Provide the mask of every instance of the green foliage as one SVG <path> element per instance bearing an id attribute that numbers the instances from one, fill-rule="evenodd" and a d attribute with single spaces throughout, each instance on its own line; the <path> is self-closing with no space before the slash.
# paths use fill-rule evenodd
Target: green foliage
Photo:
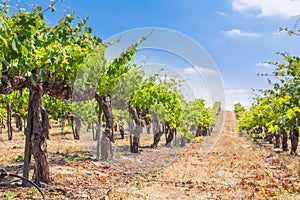
<path id="1" fill-rule="evenodd" d="M 191 131 L 192 124 L 193 125 L 197 125 L 198 123 L 198 121 L 199 109 L 196 102 L 194 101 L 190 102 L 182 101 L 181 105 L 182 109 L 182 114 L 180 120 L 180 126 L 178 131 L 181 133 L 182 133 L 189 138 L 194 138 L 194 134 Z"/>
<path id="2" fill-rule="evenodd" d="M 139 188 L 139 190 L 143 188 L 144 184 L 142 181 L 134 181 L 134 185 L 138 190 Z"/>
<path id="3" fill-rule="evenodd" d="M 5 120 L 7 120 L 7 104 L 11 105 L 12 115 L 13 116 L 20 116 L 23 118 L 25 118 L 27 114 L 28 100 L 29 94 L 29 90 L 27 89 L 22 90 L 24 91 L 13 91 L 12 93 L 8 94 L 0 94 L 0 119 Z"/>
<path id="4" fill-rule="evenodd" d="M 17 193 L 16 192 L 12 192 L 11 191 L 7 192 L 7 193 L 3 199 L 4 200 L 16 200 L 17 198 Z"/>
<path id="5" fill-rule="evenodd" d="M 24 161 L 24 155 L 22 154 L 20 154 L 16 156 L 13 160 L 16 162 L 20 162 Z"/>
<path id="6" fill-rule="evenodd" d="M 41 6 L 36 6 L 31 12 L 21 11 L 10 16 L 5 14 L 0 15 L 0 33 L 2 42 L 0 44 L 0 61 L 4 63 L 2 71 L 9 72 L 11 76 L 21 75 L 22 76 L 29 76 L 33 85 L 35 85 L 38 79 L 46 81 L 50 73 L 52 78 L 56 78 L 73 80 L 73 76 L 80 66 L 83 60 L 90 51 L 93 44 L 102 42 L 99 38 L 90 35 L 92 29 L 84 26 L 87 19 L 82 20 L 75 25 L 75 18 L 74 14 L 66 14 L 59 22 L 56 26 L 52 27 L 47 24 L 44 19 L 44 14 Z"/>
<path id="7" fill-rule="evenodd" d="M 259 127 L 263 132 L 264 135 L 266 130 L 270 133 L 275 133 L 280 134 L 282 130 L 291 131 L 295 128 L 300 129 L 299 121 L 300 119 L 300 72 L 299 68 L 300 66 L 300 58 L 296 56 L 291 56 L 286 53 L 278 53 L 284 58 L 284 63 L 272 63 L 275 67 L 274 71 L 270 74 L 263 74 L 263 76 L 269 76 L 268 82 L 272 87 L 272 89 L 264 90 L 262 94 L 258 95 L 248 112 L 243 113 L 239 121 L 239 130 L 245 130 L 251 133 L 255 132 Z M 276 79 L 272 78 L 276 76 Z"/>
<path id="8" fill-rule="evenodd" d="M 34 6 L 31 11 L 27 11 L 19 5 L 15 5 L 19 8 L 19 12 L 8 14 L 9 6 L 7 1 L 2 1 L 0 8 L 0 64 L 0 78 L 3 74 L 7 78 L 17 77 L 29 78 L 31 84 L 17 85 L 19 91 L 13 91 L 8 95 L 0 95 L 1 102 L 11 103 L 13 115 L 26 116 L 29 96 L 29 89 L 38 82 L 44 82 L 43 88 L 44 92 L 43 103 L 51 118 L 57 120 L 61 115 L 65 115 L 73 110 L 71 103 L 62 101 L 53 97 L 55 92 L 51 88 L 51 81 L 63 80 L 59 86 L 67 86 L 71 87 L 75 79 L 75 75 L 82 65 L 82 63 L 94 47 L 103 46 L 100 38 L 91 34 L 92 29 L 86 26 L 88 18 L 81 19 L 73 13 L 64 12 L 64 15 L 55 26 L 51 26 L 46 22 L 44 14 L 48 10 L 55 11 L 55 3 L 52 3 L 48 8 L 44 9 L 40 6 Z M 5 118 L 4 112 L 1 112 L 2 118 Z M 0 108 L 4 111 L 4 107 Z M 13 90 L 16 88 L 9 88 Z"/>
<path id="9" fill-rule="evenodd" d="M 74 83 L 74 91 L 75 95 L 77 95 L 76 91 L 77 92 L 89 92 L 89 90 L 98 88 L 97 87 L 100 79 L 101 73 L 102 75 L 105 71 L 105 55 L 104 55 L 106 48 L 106 46 L 102 44 L 98 44 L 98 45 L 94 47 L 90 53 L 89 53 L 78 71 L 76 76 L 76 80 Z"/>
<path id="10" fill-rule="evenodd" d="M 99 96 L 112 95 L 114 92 L 119 81 L 126 76 L 127 73 L 132 70 L 136 67 L 134 60 L 132 56 L 137 52 L 136 47 L 147 38 L 142 38 L 139 42 L 135 43 L 130 46 L 125 50 L 111 62 L 108 62 L 105 58 L 105 54 L 106 46 L 100 44 L 95 47 L 87 57 L 84 62 L 77 75 L 75 85 L 75 89 L 79 91 L 88 91 L 92 89 L 96 91 Z"/>
<path id="11" fill-rule="evenodd" d="M 89 54 L 78 73 L 76 79 L 74 86 L 75 93 L 75 97 L 90 99 L 82 103 L 75 102 L 73 109 L 80 118 L 85 122 L 93 122 L 98 121 L 97 118 L 101 105 L 96 106 L 96 101 L 90 100 L 95 98 L 94 91 L 100 98 L 107 95 L 112 96 L 115 102 L 119 101 L 122 105 L 113 110 L 114 119 L 120 124 L 124 123 L 124 120 L 129 119 L 128 115 L 124 111 L 128 104 L 130 93 L 134 91 L 131 81 L 135 81 L 139 76 L 143 76 L 144 73 L 139 73 L 132 57 L 136 52 L 137 46 L 147 38 L 143 38 L 135 44 L 133 44 L 124 51 L 116 58 L 112 62 L 108 62 L 105 58 L 104 53 L 107 47 L 103 45 L 97 45 L 90 54 Z"/>
<path id="12" fill-rule="evenodd" d="M 115 123 L 120 124 L 121 124 L 121 125 L 125 123 L 130 119 L 128 111 L 126 110 L 113 109 L 113 112 Z"/>
<path id="13" fill-rule="evenodd" d="M 181 105 L 178 96 L 178 94 L 168 87 L 168 85 L 163 82 L 156 85 L 152 78 L 147 80 L 137 88 L 131 96 L 130 104 L 134 107 L 138 108 L 138 109 L 143 111 L 149 109 L 158 105 L 162 106 L 164 110 L 164 118 L 169 124 L 171 128 L 175 128 L 179 126 L 180 122 L 181 110 Z"/>
<path id="14" fill-rule="evenodd" d="M 73 102 L 72 105 L 72 110 L 75 115 L 79 116 L 83 123 L 83 124 L 87 125 L 90 123 L 99 121 L 98 120 L 98 109 L 97 102 L 94 100 L 85 100 L 87 101 L 77 102 Z"/>
<path id="15" fill-rule="evenodd" d="M 236 103 L 235 105 L 234 103 L 234 112 L 237 113 L 241 113 L 245 111 L 245 109 L 240 103 Z"/>
<path id="16" fill-rule="evenodd" d="M 65 13 L 63 18 L 54 26 L 48 25 L 45 20 L 44 11 L 41 6 L 36 6 L 29 12 L 19 6 L 19 12 L 8 15 L 9 6 L 2 4 L 0 8 L 0 63 L 1 76 L 13 77 L 20 76 L 29 78 L 31 84 L 27 90 L 23 88 L 22 95 L 19 91 L 13 92 L 9 95 L 1 96 L 3 102 L 12 102 L 14 113 L 25 117 L 27 112 L 29 90 L 32 85 L 36 85 L 40 80 L 46 88 L 50 80 L 64 80 L 64 86 L 73 86 L 75 93 L 92 94 L 96 91 L 99 96 L 111 95 L 115 101 L 120 101 L 124 105 L 113 109 L 115 120 L 119 123 L 124 123 L 129 117 L 126 108 L 129 102 L 132 106 L 141 110 L 151 109 L 158 114 L 160 119 L 167 121 L 172 128 L 178 128 L 188 135 L 192 124 L 209 127 L 217 122 L 217 116 L 220 109 L 220 103 L 216 103 L 212 108 L 205 108 L 203 99 L 192 102 L 185 102 L 183 97 L 179 90 L 180 82 L 157 74 L 145 79 L 145 72 L 134 63 L 133 55 L 137 52 L 137 46 L 148 37 L 144 37 L 124 50 L 121 54 L 110 62 L 105 59 L 105 51 L 107 47 L 98 37 L 91 34 L 91 28 L 86 26 L 87 18 L 78 21 L 75 13 Z M 56 120 L 61 116 L 70 113 L 78 115 L 85 124 L 97 121 L 98 106 L 92 95 L 83 100 L 73 103 L 55 98 L 51 92 L 46 90 L 43 96 L 43 104 L 48 112 L 50 118 Z M 55 11 L 55 5 L 51 4 L 46 10 Z M 289 116 L 293 117 L 293 112 L 289 111 Z"/>
<path id="17" fill-rule="evenodd" d="M 33 196 L 37 196 L 39 192 L 37 188 L 35 187 L 33 187 L 32 192 Z"/>
<path id="18" fill-rule="evenodd" d="M 134 64 L 134 60 L 132 56 L 137 52 L 136 48 L 138 44 L 138 43 L 131 45 L 128 49 L 123 52 L 116 58 L 104 68 L 104 72 L 100 74 L 98 85 L 98 92 L 100 96 L 103 96 L 107 94 L 112 94 L 115 87 L 116 87 L 117 83 L 123 75 L 124 75 L 131 69 Z"/>
<path id="19" fill-rule="evenodd" d="M 211 110 L 212 113 L 211 118 L 210 125 L 214 125 L 218 123 L 218 117 L 219 113 L 221 110 L 221 102 L 217 102 L 219 101 L 215 102 L 212 108 L 212 112 Z"/>
<path id="20" fill-rule="evenodd" d="M 194 139 L 196 143 L 199 143 L 201 139 L 200 137 L 195 137 Z"/>
<path id="21" fill-rule="evenodd" d="M 219 102 L 215 102 L 212 108 L 209 108 L 205 107 L 205 101 L 202 99 L 197 99 L 194 101 L 189 101 L 191 102 L 183 101 L 181 103 L 182 112 L 180 122 L 179 132 L 184 133 L 187 137 L 192 139 L 195 136 L 191 129 L 192 126 L 198 127 L 199 126 L 203 128 L 209 128 L 218 122 L 218 115 L 220 111 L 221 107 L 221 103 Z"/>
<path id="22" fill-rule="evenodd" d="M 75 161 L 76 163 L 77 157 L 72 156 L 68 156 L 64 158 L 64 160 L 68 166 L 72 165 Z"/>
<path id="23" fill-rule="evenodd" d="M 2 105 L 4 104 L 0 104 L 1 105 L 0 108 L 0 118 L 1 122 L 8 120 L 7 119 L 7 114 L 6 110 Z"/>
<path id="24" fill-rule="evenodd" d="M 204 101 L 205 100 L 200 99 L 196 99 L 196 101 L 195 101 L 197 105 L 198 109 L 198 117 L 197 124 L 201 126 L 202 127 L 209 127 L 211 123 L 211 110 L 209 108 L 205 108 Z"/>
<path id="25" fill-rule="evenodd" d="M 113 95 L 117 100 L 120 100 L 124 102 L 129 102 L 131 96 L 138 87 L 139 85 L 143 84 L 143 82 L 145 78 L 145 72 L 140 68 L 135 65 L 133 65 L 131 69 L 126 73 L 122 75 L 117 83 L 116 87 L 114 88 Z"/>
<path id="26" fill-rule="evenodd" d="M 51 119 L 58 120 L 60 116 L 63 116 L 69 114 L 67 113 L 72 113 L 72 103 L 69 101 L 63 101 L 57 98 L 49 96 L 50 95 L 44 95 L 42 101 L 43 99 L 43 106 L 44 104 L 46 111 L 47 109 L 49 119 Z"/>

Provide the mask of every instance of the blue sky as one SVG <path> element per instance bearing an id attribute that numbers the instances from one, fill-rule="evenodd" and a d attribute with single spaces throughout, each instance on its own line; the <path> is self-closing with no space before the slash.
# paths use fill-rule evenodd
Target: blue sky
<path id="1" fill-rule="evenodd" d="M 231 109 L 234 103 L 240 102 L 245 105 L 249 105 L 251 94 L 251 89 L 257 89 L 269 87 L 265 78 L 261 77 L 256 77 L 258 73 L 272 70 L 272 66 L 266 66 L 259 63 L 266 61 L 276 61 L 283 62 L 282 58 L 275 53 L 278 52 L 287 52 L 298 55 L 300 37 L 290 37 L 285 33 L 278 32 L 279 27 L 295 28 L 300 28 L 296 23 L 300 15 L 300 0 L 118 0 L 92 0 L 88 1 L 76 0 L 65 0 L 57 6 L 59 7 L 71 7 L 82 17 L 89 15 L 90 19 L 87 24 L 93 28 L 93 33 L 98 35 L 105 40 L 116 34 L 132 29 L 147 27 L 158 27 L 165 28 L 177 31 L 191 38 L 203 47 L 210 56 L 222 76 L 226 98 L 226 108 Z M 48 1 L 43 1 L 21 0 L 21 4 L 25 3 L 28 5 L 35 2 L 46 6 Z M 54 21 L 58 19 L 59 15 L 50 13 L 46 15 L 50 21 Z M 193 71 L 189 66 L 181 66 L 186 68 L 183 72 L 191 75 Z"/>

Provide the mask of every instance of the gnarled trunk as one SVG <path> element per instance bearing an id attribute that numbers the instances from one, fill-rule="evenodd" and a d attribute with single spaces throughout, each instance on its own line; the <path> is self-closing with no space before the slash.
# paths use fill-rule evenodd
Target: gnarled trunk
<path id="1" fill-rule="evenodd" d="M 166 146 L 170 147 L 171 145 L 172 140 L 174 139 L 174 135 L 175 135 L 177 131 L 175 128 L 171 128 L 173 129 L 170 129 L 166 140 Z"/>
<path id="2" fill-rule="evenodd" d="M 5 126 L 3 122 L 3 119 L 1 119 L 0 124 L 0 133 L 2 133 L 2 129 L 6 127 Z"/>
<path id="3" fill-rule="evenodd" d="M 16 123 L 16 128 L 19 130 L 17 131 L 22 131 L 23 128 L 22 119 L 20 115 L 16 115 L 15 117 Z"/>
<path id="4" fill-rule="evenodd" d="M 72 114 L 71 116 L 69 113 L 68 117 L 71 118 L 72 122 L 72 129 L 73 135 L 75 140 L 79 140 L 80 138 L 80 132 L 82 124 L 82 122 L 80 118 L 81 117 L 77 117 L 79 116 Z M 74 125 L 74 121 L 75 123 L 75 128 Z"/>
<path id="5" fill-rule="evenodd" d="M 42 104 L 42 99 L 43 91 L 41 83 L 37 83 L 37 86 L 32 86 L 30 91 L 28 109 L 27 124 L 26 133 L 25 154 L 23 172 L 23 176 L 28 179 L 29 173 L 29 167 L 31 158 L 31 154 L 33 154 L 35 160 L 34 175 L 34 180 L 38 185 L 41 182 L 50 183 L 51 181 L 49 170 L 48 160 L 46 139 L 49 133 L 49 126 L 47 113 Z M 23 186 L 25 183 L 23 181 Z"/>
<path id="6" fill-rule="evenodd" d="M 168 147 L 171 145 L 171 141 L 172 141 L 174 137 L 174 133 L 175 135 L 177 131 L 175 128 L 171 128 L 168 122 L 165 122 L 165 130 L 166 138 L 166 142 L 165 146 L 169 146 Z"/>
<path id="7" fill-rule="evenodd" d="M 154 135 L 154 141 L 152 145 L 150 146 L 153 148 L 157 148 L 159 142 L 162 135 L 163 135 L 163 131 L 158 131 L 160 132 L 156 132 Z"/>
<path id="8" fill-rule="evenodd" d="M 142 112 L 141 113 L 138 109 L 137 111 L 138 115 L 142 122 L 142 120 L 144 120 L 146 125 L 146 130 L 147 134 L 150 134 L 151 132 L 151 121 L 148 117 L 147 115 L 150 114 L 149 111 L 149 109 L 146 110 Z M 143 128 L 143 123 L 142 126 Z"/>
<path id="9" fill-rule="evenodd" d="M 119 124 L 119 128 L 121 139 L 124 139 L 125 137 L 125 132 L 123 124 Z"/>
<path id="10" fill-rule="evenodd" d="M 12 140 L 12 115 L 11 104 L 9 103 L 7 103 L 7 128 L 8 136 L 8 140 Z"/>
<path id="11" fill-rule="evenodd" d="M 112 145 L 110 139 L 106 136 L 110 134 L 110 129 L 106 128 L 104 134 L 102 134 L 101 141 L 101 158 L 103 161 L 107 161 L 112 159 L 113 157 Z"/>
<path id="12" fill-rule="evenodd" d="M 131 150 L 132 153 L 138 153 L 140 135 L 142 130 L 142 121 L 139 119 L 138 114 L 136 109 L 133 109 L 129 104 L 129 112 L 131 115 L 134 121 L 136 126 L 135 127 L 133 132 L 133 136 Z"/>
<path id="13" fill-rule="evenodd" d="M 145 121 L 147 134 L 150 134 L 151 132 L 151 123 L 150 119 L 146 118 L 145 117 Z"/>
<path id="14" fill-rule="evenodd" d="M 107 96 L 102 97 L 102 109 L 106 119 L 106 129 L 105 133 L 106 135 L 112 143 L 114 140 L 114 119 L 112 111 L 111 98 L 111 96 L 109 95 L 105 95 Z"/>
<path id="15" fill-rule="evenodd" d="M 296 126 L 295 126 L 293 130 L 293 131 L 290 132 L 291 136 L 290 134 L 291 142 L 291 150 L 290 154 L 295 155 L 297 155 L 296 151 L 297 151 L 299 136 L 299 132 Z"/>
<path id="16" fill-rule="evenodd" d="M 96 148 L 96 160 L 100 160 L 101 146 L 100 137 L 102 133 L 102 112 L 101 105 L 100 103 L 102 102 L 98 102 L 99 104 L 98 120 L 98 121 L 96 129 L 96 138 L 93 139 L 96 141 L 97 141 Z"/>
<path id="17" fill-rule="evenodd" d="M 65 134 L 64 133 L 65 124 L 66 116 L 60 116 L 60 120 L 61 126 L 60 124 L 61 130 L 61 134 Z"/>
<path id="18" fill-rule="evenodd" d="M 98 121 L 99 126 L 98 127 L 96 136 L 97 140 L 97 159 L 98 161 L 100 155 L 98 151 L 101 151 L 101 159 L 105 161 L 112 159 L 113 155 L 112 150 L 112 146 L 111 142 L 113 141 L 113 131 L 114 133 L 113 126 L 113 124 L 114 126 L 110 95 L 108 95 L 104 97 L 96 94 L 95 97 L 97 102 L 99 106 Z M 106 118 L 106 126 L 105 131 L 100 139 L 102 124 L 102 114 L 103 112 Z"/>
<path id="19" fill-rule="evenodd" d="M 195 137 L 197 137 L 201 136 L 201 126 L 199 124 L 196 129 L 196 132 Z"/>
<path id="20" fill-rule="evenodd" d="M 284 151 L 288 151 L 288 142 L 287 144 L 288 140 L 288 135 L 286 130 L 282 130 L 282 150 Z"/>
<path id="21" fill-rule="evenodd" d="M 132 149 L 133 145 L 133 137 L 132 139 L 133 131 L 133 125 L 134 127 L 133 122 L 130 118 L 127 122 L 129 129 L 129 134 L 130 138 L 129 136 L 130 146 L 130 150 L 132 153 L 133 149 L 132 151 L 133 147 Z"/>
<path id="22" fill-rule="evenodd" d="M 154 140 L 152 145 L 150 146 L 153 148 L 157 148 L 158 144 L 163 133 L 163 130 L 161 128 L 161 124 L 159 118 L 157 114 L 150 110 L 149 113 L 150 113 L 152 117 L 153 127 L 154 138 L 153 138 Z"/>
<path id="23" fill-rule="evenodd" d="M 269 133 L 267 133 L 266 138 L 265 136 L 264 140 L 269 142 L 269 144 L 273 144 L 273 134 Z"/>
<path id="24" fill-rule="evenodd" d="M 92 130 L 92 122 L 88 123 L 86 130 L 87 133 L 91 128 Z"/>
<path id="25" fill-rule="evenodd" d="M 275 139 L 274 148 L 280 148 L 280 135 L 276 133 L 274 135 Z"/>

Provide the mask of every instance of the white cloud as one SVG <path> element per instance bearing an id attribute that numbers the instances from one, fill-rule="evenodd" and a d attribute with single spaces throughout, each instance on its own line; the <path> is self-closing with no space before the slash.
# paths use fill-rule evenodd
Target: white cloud
<path id="1" fill-rule="evenodd" d="M 233 9 L 239 12 L 243 13 L 248 11 L 253 12 L 253 10 L 255 15 L 258 11 L 258 16 L 261 17 L 275 16 L 290 17 L 300 15 L 300 0 L 232 0 L 232 5 Z"/>
<path id="2" fill-rule="evenodd" d="M 261 67 L 272 67 L 274 66 L 268 63 L 262 62 L 257 64 L 256 65 L 256 66 Z"/>
<path id="3" fill-rule="evenodd" d="M 200 73 L 203 75 L 210 75 L 215 74 L 218 72 L 214 69 L 210 68 L 206 68 L 198 66 L 194 66 L 196 67 L 188 67 L 184 68 L 184 72 L 185 74 L 194 75 L 198 75 Z"/>
<path id="4" fill-rule="evenodd" d="M 225 89 L 226 106 L 225 107 L 226 110 L 233 110 L 234 108 L 234 104 L 239 103 L 240 103 L 245 107 L 249 107 L 251 104 L 251 98 L 250 100 L 251 96 L 252 98 L 251 91 L 246 90 L 242 89 L 234 89 L 230 88 L 232 89 Z"/>
<path id="5" fill-rule="evenodd" d="M 259 36 L 259 34 L 254 32 L 243 31 L 238 29 L 234 29 L 227 31 L 222 31 L 224 32 L 226 36 L 231 37 L 247 37 L 251 38 Z"/>
<path id="6" fill-rule="evenodd" d="M 221 16 L 230 16 L 226 13 L 221 11 L 217 11 L 216 13 Z"/>
<path id="7" fill-rule="evenodd" d="M 288 37 L 288 35 L 287 31 L 283 30 L 279 30 L 272 33 L 273 36 L 279 36 L 277 37 L 281 36 L 282 37 L 283 36 Z"/>

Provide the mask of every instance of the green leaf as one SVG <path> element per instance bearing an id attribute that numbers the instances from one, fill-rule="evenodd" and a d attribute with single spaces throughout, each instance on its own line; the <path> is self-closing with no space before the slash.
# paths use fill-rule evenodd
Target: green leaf
<path id="1" fill-rule="evenodd" d="M 38 68 L 38 74 L 41 79 L 43 82 L 47 80 L 48 77 L 46 72 L 45 72 L 44 68 L 40 68 L 39 70 Z"/>
<path id="2" fill-rule="evenodd" d="M 32 85 L 36 86 L 37 84 L 37 80 L 38 80 L 36 75 L 35 74 L 31 74 L 30 78 Z"/>
<path id="3" fill-rule="evenodd" d="M 8 46 L 7 39 L 3 38 L 0 34 L 0 37 L 2 41 L 5 45 L 7 48 Z"/>
<path id="4" fill-rule="evenodd" d="M 9 26 L 5 19 L 4 20 L 1 16 L 0 18 L 0 29 L 5 30 L 9 28 Z"/>
<path id="5" fill-rule="evenodd" d="M 27 56 L 28 54 L 28 49 L 23 45 L 21 45 L 20 48 L 22 56 L 26 56 L 25 55 Z"/>
<path id="6" fill-rule="evenodd" d="M 287 114 L 286 114 L 288 118 L 288 119 L 292 119 L 294 117 L 295 113 L 293 109 L 291 107 L 287 112 Z"/>
<path id="7" fill-rule="evenodd" d="M 299 112 L 300 114 L 300 107 L 295 107 L 293 108 L 294 112 Z"/>
<path id="8" fill-rule="evenodd" d="M 42 12 L 42 7 L 41 6 L 37 6 L 35 9 L 36 12 Z"/>
<path id="9" fill-rule="evenodd" d="M 87 38 L 89 37 L 89 33 L 88 32 L 84 32 L 84 37 Z"/>
<path id="10" fill-rule="evenodd" d="M 12 42 L 12 48 L 18 55 L 19 53 L 19 51 L 16 41 L 15 37 Z"/>

